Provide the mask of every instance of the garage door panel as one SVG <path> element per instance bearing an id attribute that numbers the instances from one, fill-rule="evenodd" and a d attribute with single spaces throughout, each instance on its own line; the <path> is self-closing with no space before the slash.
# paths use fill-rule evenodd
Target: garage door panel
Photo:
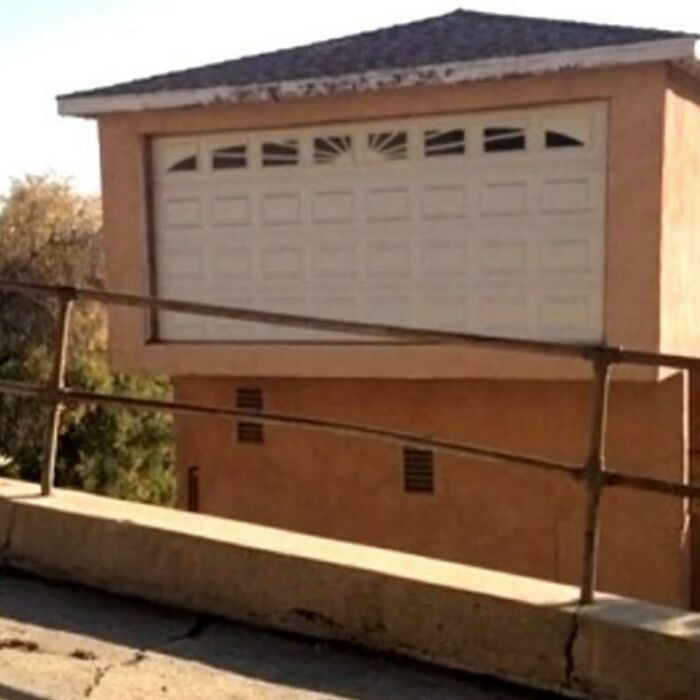
<path id="1" fill-rule="evenodd" d="M 328 238 L 315 241 L 313 247 L 313 263 L 311 275 L 315 281 L 323 281 L 336 279 L 353 280 L 358 278 L 360 271 L 359 263 L 361 254 L 360 242 L 349 238 Z"/>
<path id="2" fill-rule="evenodd" d="M 331 189 L 315 190 L 312 195 L 311 222 L 317 224 L 351 224 L 355 222 L 357 214 L 356 192 L 351 189 L 345 188 L 335 188 Z"/>
<path id="3" fill-rule="evenodd" d="M 367 221 L 373 222 L 398 221 L 405 221 L 411 218 L 411 190 L 410 186 L 389 185 L 385 186 L 373 186 L 366 191 L 364 206 L 364 215 Z"/>
<path id="4" fill-rule="evenodd" d="M 465 283 L 468 277 L 469 257 L 473 243 L 466 241 L 464 236 L 431 236 L 417 242 L 418 267 L 417 274 L 419 280 L 424 278 L 442 280 L 453 285 L 455 279 L 461 284 Z"/>
<path id="5" fill-rule="evenodd" d="M 527 337 L 534 332 L 532 320 L 533 300 L 527 295 L 516 293 L 500 293 L 495 292 L 479 294 L 476 300 L 475 309 L 475 320 L 476 332 L 506 337 Z"/>
<path id="6" fill-rule="evenodd" d="M 537 268 L 539 273 L 544 276 L 578 277 L 585 276 L 593 278 L 599 269 L 599 259 L 598 252 L 588 238 L 581 236 L 574 237 L 566 236 L 549 235 L 541 238 L 537 243 Z"/>
<path id="7" fill-rule="evenodd" d="M 516 217 L 527 215 L 531 210 L 530 196 L 531 185 L 528 178 L 522 177 L 495 177 L 480 183 L 479 215 L 489 217 L 499 216 Z"/>
<path id="8" fill-rule="evenodd" d="M 435 220 L 452 219 L 463 220 L 467 215 L 470 209 L 470 194 L 467 186 L 459 183 L 446 183 L 440 184 L 436 183 L 427 185 L 421 189 L 421 200 L 420 217 L 424 220 Z"/>
<path id="9" fill-rule="evenodd" d="M 213 195 L 209 200 L 209 213 L 211 225 L 215 227 L 250 226 L 253 222 L 253 217 L 254 203 L 251 196 L 247 194 L 230 193 Z"/>
<path id="10" fill-rule="evenodd" d="M 217 243 L 211 258 L 211 280 L 217 287 L 221 285 L 230 287 L 235 285 L 248 284 L 255 278 L 255 261 L 251 245 L 231 243 Z"/>
<path id="11" fill-rule="evenodd" d="M 280 225 L 301 224 L 302 220 L 302 196 L 299 192 L 280 191 L 264 192 L 260 199 L 260 223 L 263 225 Z"/>
<path id="12" fill-rule="evenodd" d="M 592 333 L 600 319 L 592 299 L 587 293 L 559 293 L 546 294 L 539 300 L 537 310 L 538 330 L 551 338 L 561 340 L 575 340 L 581 328 L 588 329 Z"/>
<path id="13" fill-rule="evenodd" d="M 155 239 L 159 290 L 162 295 L 210 300 L 243 299 L 258 308 L 372 321 L 539 338 L 569 337 L 588 342 L 602 339 L 603 236 L 605 201 L 606 108 L 602 102 L 536 109 L 349 124 L 287 130 L 154 139 Z M 258 326 L 252 331 L 235 324 L 195 325 L 170 319 L 160 325 L 162 339 L 333 341 L 339 336 L 311 331 Z"/>
<path id="14" fill-rule="evenodd" d="M 532 268 L 531 261 L 531 254 L 532 240 L 525 236 L 513 236 L 497 235 L 480 240 L 475 249 L 477 257 L 477 265 L 481 278 L 506 277 L 513 279 L 527 277 L 530 273 Z M 500 279 L 499 284 L 504 283 Z"/>

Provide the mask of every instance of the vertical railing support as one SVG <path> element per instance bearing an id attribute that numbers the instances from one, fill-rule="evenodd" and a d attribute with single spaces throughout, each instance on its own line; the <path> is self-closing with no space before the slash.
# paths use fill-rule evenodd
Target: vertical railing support
<path id="1" fill-rule="evenodd" d="M 586 498 L 583 567 L 580 601 L 580 605 L 590 605 L 593 601 L 597 583 L 598 571 L 600 519 L 599 513 L 606 466 L 605 459 L 606 434 L 607 430 L 610 373 L 613 357 L 608 350 L 595 351 L 592 357 L 594 373 L 594 383 L 591 407 L 591 420 L 588 455 L 584 468 L 584 475 L 586 487 Z"/>
<path id="2" fill-rule="evenodd" d="M 49 406 L 49 413 L 46 430 L 44 459 L 41 476 L 41 496 L 49 496 L 53 488 L 61 417 L 64 407 L 59 393 L 65 386 L 65 375 L 68 347 L 71 311 L 75 295 L 70 288 L 65 288 L 60 291 L 58 298 L 59 305 L 56 323 L 53 366 L 48 386 Z"/>

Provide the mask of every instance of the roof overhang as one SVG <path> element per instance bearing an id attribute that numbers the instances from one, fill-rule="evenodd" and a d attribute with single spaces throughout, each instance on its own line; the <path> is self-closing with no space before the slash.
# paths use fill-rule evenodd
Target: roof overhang
<path id="1" fill-rule="evenodd" d="M 542 74 L 576 69 L 581 70 L 655 62 L 676 62 L 700 77 L 700 40 L 690 37 L 639 43 L 482 60 L 428 65 L 410 68 L 390 69 L 337 76 L 233 86 L 226 86 L 145 93 L 128 93 L 112 95 L 67 95 L 57 97 L 59 115 L 94 117 L 107 113 L 130 112 L 203 106 L 223 103 L 264 102 L 356 92 L 364 92 L 427 85 L 445 85 L 483 80 Z"/>

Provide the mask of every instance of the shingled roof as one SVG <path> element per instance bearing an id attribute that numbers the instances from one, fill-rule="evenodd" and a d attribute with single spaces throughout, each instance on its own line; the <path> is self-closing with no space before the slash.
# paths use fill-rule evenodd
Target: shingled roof
<path id="1" fill-rule="evenodd" d="M 399 70 L 464 62 L 474 62 L 510 57 L 523 57 L 604 47 L 620 47 L 689 37 L 686 33 L 555 20 L 496 15 L 459 9 L 446 15 L 316 43 L 227 61 L 61 96 L 58 100 L 136 95 L 226 87 L 243 88 L 247 86 L 340 77 L 378 71 Z"/>

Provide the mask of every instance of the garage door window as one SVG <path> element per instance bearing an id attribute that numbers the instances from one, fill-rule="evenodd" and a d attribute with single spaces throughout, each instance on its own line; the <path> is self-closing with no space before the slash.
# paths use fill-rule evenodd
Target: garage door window
<path id="1" fill-rule="evenodd" d="M 424 133 L 424 152 L 426 157 L 454 155 L 464 154 L 466 149 L 465 138 L 465 133 L 463 129 L 450 129 L 446 130 L 429 130 Z"/>
<path id="2" fill-rule="evenodd" d="M 498 126 L 484 128 L 484 136 L 483 140 L 484 146 L 484 151 L 488 153 L 497 152 L 525 150 L 526 144 L 525 129 L 514 127 L 505 127 Z"/>
<path id="3" fill-rule="evenodd" d="M 291 166 L 298 165 L 299 161 L 299 144 L 297 140 L 292 139 L 277 142 L 271 141 L 264 142 L 262 148 L 262 163 L 264 167 Z"/>

